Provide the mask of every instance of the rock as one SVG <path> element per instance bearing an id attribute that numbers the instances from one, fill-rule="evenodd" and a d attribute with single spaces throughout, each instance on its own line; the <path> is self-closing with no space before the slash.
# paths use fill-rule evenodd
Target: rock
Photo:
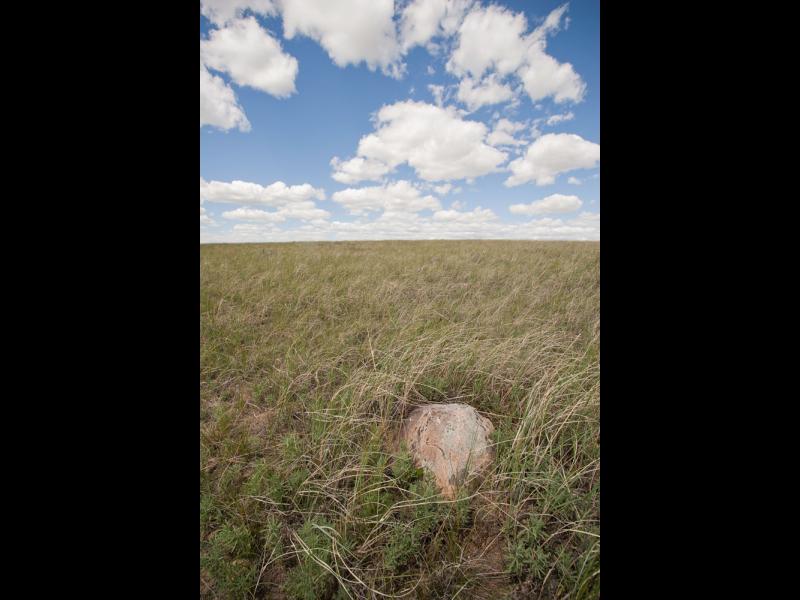
<path id="1" fill-rule="evenodd" d="M 417 466 L 426 468 L 432 472 L 443 495 L 452 499 L 460 485 L 486 469 L 494 459 L 494 450 L 489 436 L 494 430 L 492 423 L 467 404 L 431 404 L 417 408 L 411 412 L 402 426 L 401 435 Z"/>

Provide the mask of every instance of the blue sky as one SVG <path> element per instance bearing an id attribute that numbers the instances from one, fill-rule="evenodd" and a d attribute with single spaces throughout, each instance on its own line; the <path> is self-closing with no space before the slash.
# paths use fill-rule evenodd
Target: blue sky
<path id="1" fill-rule="evenodd" d="M 201 242 L 289 241 L 294 240 L 495 238 L 530 239 L 599 239 L 599 2 L 435 0 L 218 0 L 201 3 L 201 125 L 200 130 Z"/>

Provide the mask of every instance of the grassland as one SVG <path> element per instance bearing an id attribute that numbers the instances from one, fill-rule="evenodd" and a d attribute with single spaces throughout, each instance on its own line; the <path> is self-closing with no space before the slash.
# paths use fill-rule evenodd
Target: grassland
<path id="1" fill-rule="evenodd" d="M 359 242 L 200 246 L 200 533 L 201 595 L 206 598 L 492 598 L 599 598 L 599 243 L 585 242 L 435 241 L 427 242 Z M 477 489 L 467 489 L 454 502 L 441 499 L 429 480 L 392 441 L 400 420 L 417 404 L 444 401 L 467 402 L 493 421 L 497 455 L 493 469 Z"/>

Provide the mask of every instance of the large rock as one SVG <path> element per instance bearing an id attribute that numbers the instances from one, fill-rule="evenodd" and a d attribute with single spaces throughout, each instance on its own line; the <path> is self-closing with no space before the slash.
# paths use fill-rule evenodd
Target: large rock
<path id="1" fill-rule="evenodd" d="M 432 472 L 443 495 L 454 499 L 457 488 L 466 481 L 486 469 L 494 458 L 494 453 L 489 436 L 494 430 L 492 423 L 469 405 L 452 403 L 453 404 L 432 404 L 420 407 L 412 411 L 404 423 L 401 432 L 401 438 L 405 443 L 418 466 L 428 469 Z"/>

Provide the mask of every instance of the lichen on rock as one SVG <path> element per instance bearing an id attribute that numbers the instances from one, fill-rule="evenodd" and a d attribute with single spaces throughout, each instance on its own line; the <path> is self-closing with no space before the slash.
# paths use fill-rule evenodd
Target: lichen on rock
<path id="1" fill-rule="evenodd" d="M 471 406 L 458 403 L 444 404 L 431 404 L 416 408 L 408 416 L 401 429 L 401 440 L 404 441 L 416 464 L 431 471 L 443 495 L 448 498 L 454 498 L 458 489 L 467 481 L 484 471 L 491 464 L 495 453 L 489 436 L 495 430 L 490 420 L 482 416 Z"/>

